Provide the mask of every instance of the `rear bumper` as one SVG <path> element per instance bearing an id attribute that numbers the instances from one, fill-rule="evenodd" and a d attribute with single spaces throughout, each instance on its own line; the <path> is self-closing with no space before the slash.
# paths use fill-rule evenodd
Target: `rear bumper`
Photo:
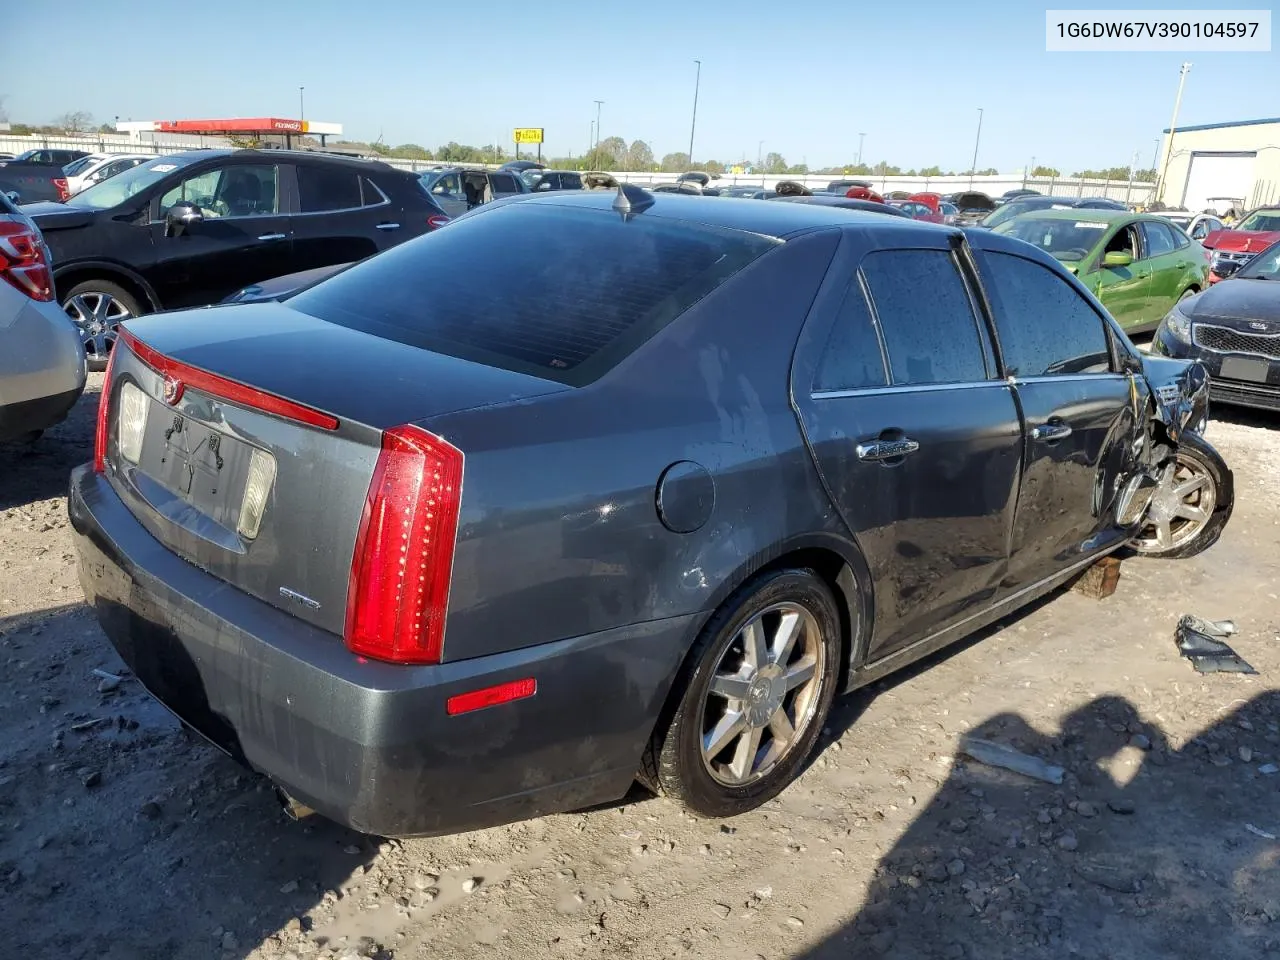
<path id="1" fill-rule="evenodd" d="M 430 667 L 403 667 L 361 660 L 348 652 L 339 639 L 221 582 L 168 551 L 139 524 L 103 478 L 83 466 L 73 473 L 69 500 L 83 589 L 113 645 L 148 690 L 186 723 L 231 755 L 273 779 L 294 797 L 325 816 L 363 832 L 397 836 L 433 834 L 471 829 L 615 799 L 627 792 L 687 643 L 692 617 L 658 621 L 506 653 Z M 530 676 L 537 678 L 537 695 L 525 700 L 450 718 L 444 702 L 455 694 Z"/>
<path id="2" fill-rule="evenodd" d="M 54 426 L 65 418 L 81 395 L 82 387 L 57 395 L 8 404 L 0 405 L 0 441 L 13 439 Z"/>

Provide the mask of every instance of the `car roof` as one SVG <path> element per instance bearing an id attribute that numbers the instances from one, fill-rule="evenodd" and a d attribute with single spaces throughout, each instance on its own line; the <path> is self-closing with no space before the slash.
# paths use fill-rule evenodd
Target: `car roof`
<path id="1" fill-rule="evenodd" d="M 881 213 L 856 210 L 824 203 L 763 202 L 755 200 L 666 193 L 652 193 L 653 204 L 634 216 L 681 220 L 782 239 L 811 230 L 828 227 L 870 226 L 888 224 L 895 228 L 925 231 L 950 228 Z M 572 208 L 610 209 L 617 196 L 616 191 L 594 191 L 586 193 L 555 192 L 531 196 L 521 204 L 548 205 Z"/>
<path id="2" fill-rule="evenodd" d="M 350 167 L 354 169 L 404 172 L 381 161 L 328 153 L 322 151 L 244 148 L 206 148 L 165 155 L 166 160 L 190 163 L 223 157 L 243 157 L 260 158 L 265 161 L 276 160 L 309 160 Z"/>
<path id="3" fill-rule="evenodd" d="M 1068 210 L 1056 210 L 1030 211 L 1027 216 L 1033 215 L 1039 219 L 1064 220 L 1091 220 L 1099 222 L 1111 223 L 1133 219 L 1145 219 L 1152 220 L 1161 218 L 1155 215 L 1138 215 L 1126 210 L 1120 210 L 1105 208 L 1073 208 Z"/>

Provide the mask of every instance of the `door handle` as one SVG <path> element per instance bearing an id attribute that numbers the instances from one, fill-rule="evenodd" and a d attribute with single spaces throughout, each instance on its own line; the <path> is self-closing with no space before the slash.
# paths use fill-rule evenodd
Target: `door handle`
<path id="1" fill-rule="evenodd" d="M 917 441 L 904 437 L 896 440 L 879 440 L 858 444 L 855 449 L 855 453 L 860 460 L 872 462 L 880 462 L 904 457 L 919 450 L 920 445 Z"/>
<path id="2" fill-rule="evenodd" d="M 1049 422 L 1036 427 L 1031 431 L 1031 435 L 1034 440 L 1052 443 L 1072 435 L 1072 429 L 1068 424 L 1061 422 Z"/>
<path id="3" fill-rule="evenodd" d="M 258 236 L 258 240 L 263 241 L 275 241 L 287 239 L 287 235 L 283 233 L 274 233 L 272 234 L 266 234 Z"/>
<path id="4" fill-rule="evenodd" d="M 387 231 L 398 229 L 400 227 L 400 223 L 387 222 L 375 224 L 376 229 Z"/>

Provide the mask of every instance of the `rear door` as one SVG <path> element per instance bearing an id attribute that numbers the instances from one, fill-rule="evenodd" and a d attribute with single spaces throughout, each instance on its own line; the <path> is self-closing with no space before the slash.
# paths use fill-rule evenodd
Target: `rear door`
<path id="1" fill-rule="evenodd" d="M 440 175 L 436 180 L 432 181 L 428 191 L 432 198 L 450 218 L 459 217 L 467 211 L 468 204 L 461 177 L 457 172 L 450 172 Z"/>
<path id="2" fill-rule="evenodd" d="M 996 377 L 993 357 L 956 257 L 948 248 L 879 250 L 865 255 L 852 277 L 811 382 L 793 384 L 797 406 L 820 471 L 835 506 L 859 544 L 874 579 L 875 620 L 869 655 L 875 659 L 958 621 L 992 599 L 1004 574 L 1021 451 L 1021 428 L 1010 385 Z"/>
<path id="3" fill-rule="evenodd" d="M 1010 568 L 1003 592 L 1009 593 L 1053 575 L 1125 537 L 1113 517 L 1117 496 L 1133 465 L 1140 434 L 1137 386 L 1130 375 L 1118 371 L 1104 319 L 1068 281 L 1038 262 L 1005 252 L 985 251 L 976 255 L 996 326 L 1004 368 L 1015 389 L 1025 424 L 1022 477 L 1012 535 Z"/>
<path id="4" fill-rule="evenodd" d="M 1199 263 L 1195 262 L 1195 250 L 1185 233 L 1164 223 L 1145 219 L 1138 224 L 1144 240 L 1144 249 L 1151 273 L 1149 292 L 1143 320 L 1147 324 L 1156 324 L 1164 317 L 1183 291 L 1194 281 L 1197 269 L 1204 266 L 1206 262 L 1201 254 Z"/>
<path id="5" fill-rule="evenodd" d="M 166 309 L 215 303 L 245 285 L 291 272 L 290 220 L 281 210 L 282 167 L 276 164 L 223 161 L 192 169 L 182 180 L 151 201 L 151 229 L 155 260 L 143 273 Z M 194 203 L 202 210 L 204 220 L 176 234 L 166 226 L 165 212 L 180 199 Z"/>
<path id="6" fill-rule="evenodd" d="M 295 167 L 297 182 L 297 212 L 292 215 L 293 248 L 291 272 L 300 271 L 363 259 L 391 246 L 406 235 L 406 231 L 384 193 L 364 175 L 347 165 L 299 162 Z"/>
<path id="7" fill-rule="evenodd" d="M 489 184 L 492 195 L 491 199 L 497 199 L 526 192 L 520 189 L 520 184 L 514 174 L 502 172 L 494 172 L 489 174 Z"/>

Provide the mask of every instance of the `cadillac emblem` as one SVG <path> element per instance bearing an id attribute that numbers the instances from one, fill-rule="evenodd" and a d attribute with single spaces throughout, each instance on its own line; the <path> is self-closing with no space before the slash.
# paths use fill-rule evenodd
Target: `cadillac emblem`
<path id="1" fill-rule="evenodd" d="M 165 375 L 163 382 L 163 399 L 166 404 L 171 406 L 176 405 L 183 395 L 184 387 L 183 383 L 179 380 L 171 376 Z"/>

